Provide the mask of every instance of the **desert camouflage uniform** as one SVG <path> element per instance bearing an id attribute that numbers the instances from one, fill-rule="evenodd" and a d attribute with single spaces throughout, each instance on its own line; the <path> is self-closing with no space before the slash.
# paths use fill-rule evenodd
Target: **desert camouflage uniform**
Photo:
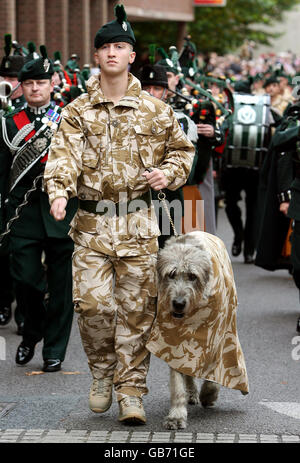
<path id="1" fill-rule="evenodd" d="M 155 314 L 156 290 L 156 255 L 158 248 L 157 238 L 160 233 L 156 220 L 153 206 L 147 206 L 136 212 L 117 216 L 100 215 L 87 212 L 80 207 L 72 222 L 70 234 L 76 245 L 73 259 L 74 297 L 75 309 L 79 314 L 79 325 L 83 343 L 93 377 L 100 378 L 114 375 L 114 382 L 118 401 L 126 394 L 140 396 L 147 392 L 145 381 L 149 363 L 149 357 L 145 345 Z M 194 149 L 182 131 L 171 108 L 159 100 L 142 91 L 138 80 L 129 73 L 129 82 L 126 94 L 116 106 L 104 97 L 97 77 L 93 76 L 87 82 L 87 92 L 63 109 L 63 121 L 52 143 L 45 173 L 45 182 L 51 204 L 56 197 L 68 198 L 78 195 L 80 200 L 108 201 L 119 202 L 120 194 L 126 196 L 126 201 L 137 198 L 149 190 L 148 182 L 141 174 L 149 167 L 159 167 L 166 175 L 170 189 L 176 189 L 185 183 L 192 165 Z"/>
<path id="2" fill-rule="evenodd" d="M 272 101 L 271 106 L 273 109 L 277 110 L 280 115 L 282 116 L 289 102 L 281 95 L 278 95 L 275 100 Z"/>

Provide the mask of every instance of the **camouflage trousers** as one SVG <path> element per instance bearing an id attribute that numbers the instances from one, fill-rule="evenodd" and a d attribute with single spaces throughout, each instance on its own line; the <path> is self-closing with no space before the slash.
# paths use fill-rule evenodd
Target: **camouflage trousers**
<path id="1" fill-rule="evenodd" d="M 145 347 L 156 312 L 157 281 L 156 272 L 157 255 L 153 254 L 140 256 L 121 257 L 114 257 L 103 254 L 91 249 L 76 244 L 73 256 L 73 295 L 75 311 L 79 314 L 78 321 L 82 342 L 93 378 L 100 379 L 107 377 L 113 377 L 115 391 L 118 402 L 126 395 L 134 395 L 140 397 L 148 392 L 146 385 L 146 377 L 149 367 L 150 355 Z"/>

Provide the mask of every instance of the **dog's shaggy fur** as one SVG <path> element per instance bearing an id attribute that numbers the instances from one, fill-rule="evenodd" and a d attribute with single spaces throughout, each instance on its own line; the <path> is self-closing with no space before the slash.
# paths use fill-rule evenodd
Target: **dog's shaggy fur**
<path id="1" fill-rule="evenodd" d="M 189 312 L 198 305 L 201 300 L 209 294 L 212 271 L 212 266 L 210 258 L 201 243 L 195 243 L 195 238 L 190 234 L 168 240 L 164 248 L 158 254 L 158 268 L 159 290 L 160 297 L 165 301 L 164 307 L 171 312 L 172 316 L 178 319 L 189 316 Z M 185 429 L 187 420 L 187 403 L 194 404 L 201 402 L 203 407 L 212 407 L 217 399 L 220 386 L 216 383 L 204 380 L 200 394 L 198 393 L 196 381 L 193 377 L 184 375 L 170 367 L 170 385 L 171 407 L 169 413 L 164 422 L 164 427 L 168 429 Z"/>

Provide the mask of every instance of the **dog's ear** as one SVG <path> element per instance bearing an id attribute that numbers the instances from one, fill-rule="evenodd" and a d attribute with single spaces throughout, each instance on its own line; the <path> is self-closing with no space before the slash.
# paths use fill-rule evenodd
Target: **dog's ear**
<path id="1" fill-rule="evenodd" d="M 169 251 L 165 247 L 159 251 L 158 255 L 157 264 L 157 268 L 158 276 L 162 279 L 164 278 L 171 273 L 174 269 L 176 264 L 172 258 L 169 257 L 171 257 Z"/>
<path id="2" fill-rule="evenodd" d="M 205 289 L 205 288 L 209 281 L 212 274 L 212 264 L 209 253 L 205 249 L 200 243 L 196 245 L 190 245 L 186 246 L 186 252 L 185 256 L 189 264 L 189 269 L 193 274 L 197 275 L 198 288 L 202 293 Z"/>
<path id="3" fill-rule="evenodd" d="M 198 266 L 198 275 L 199 283 L 201 287 L 201 292 L 205 294 L 205 289 L 213 273 L 212 263 L 210 257 L 206 251 L 201 246 L 197 246 L 197 248 L 199 259 L 199 265 L 200 263 L 202 264 Z"/>

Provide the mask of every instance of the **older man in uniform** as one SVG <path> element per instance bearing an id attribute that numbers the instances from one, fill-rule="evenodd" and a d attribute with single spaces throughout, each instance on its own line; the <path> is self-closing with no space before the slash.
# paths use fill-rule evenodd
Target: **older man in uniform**
<path id="1" fill-rule="evenodd" d="M 72 223 L 71 236 L 75 243 L 73 262 L 73 292 L 75 308 L 79 315 L 79 326 L 83 344 L 93 378 L 88 404 L 93 412 L 103 413 L 110 408 L 112 401 L 112 389 L 113 383 L 119 405 L 119 421 L 145 423 L 146 419 L 141 397 L 147 393 L 146 378 L 149 365 L 149 354 L 145 347 L 155 315 L 157 290 L 156 279 L 156 261 L 159 230 L 151 200 L 150 188 L 157 190 L 167 187 L 173 189 L 180 187 L 186 180 L 193 161 L 194 149 L 182 131 L 171 108 L 161 101 L 142 91 L 140 83 L 127 69 L 136 57 L 133 48 L 135 38 L 122 5 L 117 5 L 115 10 L 117 19 L 103 26 L 97 33 L 95 39 L 95 59 L 101 68 L 100 77 L 92 76 L 87 82 L 87 93 L 79 97 L 64 109 L 62 124 L 51 145 L 50 154 L 45 173 L 45 182 L 51 205 L 51 212 L 58 221 L 64 218 L 67 201 L 78 194 L 79 199 L 79 209 Z"/>
<path id="2" fill-rule="evenodd" d="M 50 104 L 52 85 L 53 66 L 47 57 L 45 48 L 40 47 L 44 57 L 31 60 L 24 65 L 18 75 L 27 103 L 21 110 L 13 112 L 2 118 L 2 130 L 0 142 L 0 167 L 1 221 L 3 231 L 6 219 L 10 219 L 10 241 L 12 256 L 12 275 L 16 282 L 18 294 L 21 295 L 24 314 L 24 326 L 23 339 L 17 350 L 16 363 L 23 366 L 33 358 L 36 343 L 44 339 L 43 349 L 44 371 L 51 372 L 59 370 L 64 359 L 70 333 L 73 313 L 72 294 L 71 257 L 73 250 L 73 242 L 68 236 L 69 224 L 75 212 L 76 204 L 69 202 L 66 220 L 59 224 L 49 214 L 48 196 L 43 190 L 42 177 L 51 138 L 57 127 L 60 119 L 60 109 Z M 43 250 L 46 258 L 45 262 L 47 269 L 46 276 L 42 262 Z M 50 296 L 45 306 L 46 291 Z M 23 200 L 26 205 L 18 209 Z M 7 208 L 3 203 L 7 197 Z"/>
<path id="3" fill-rule="evenodd" d="M 300 172 L 299 139 L 300 103 L 298 99 L 295 104 L 289 107 L 282 122 L 278 127 L 273 137 L 268 161 L 264 167 L 264 175 L 268 181 L 264 195 L 265 199 L 257 258 L 255 264 L 269 271 L 284 268 L 291 270 L 296 287 L 299 289 L 299 300 L 300 298 Z M 291 248 L 290 257 L 283 258 L 284 243 L 289 241 L 289 227 L 292 220 Z M 300 316 L 297 317 L 296 330 L 300 334 Z"/>

